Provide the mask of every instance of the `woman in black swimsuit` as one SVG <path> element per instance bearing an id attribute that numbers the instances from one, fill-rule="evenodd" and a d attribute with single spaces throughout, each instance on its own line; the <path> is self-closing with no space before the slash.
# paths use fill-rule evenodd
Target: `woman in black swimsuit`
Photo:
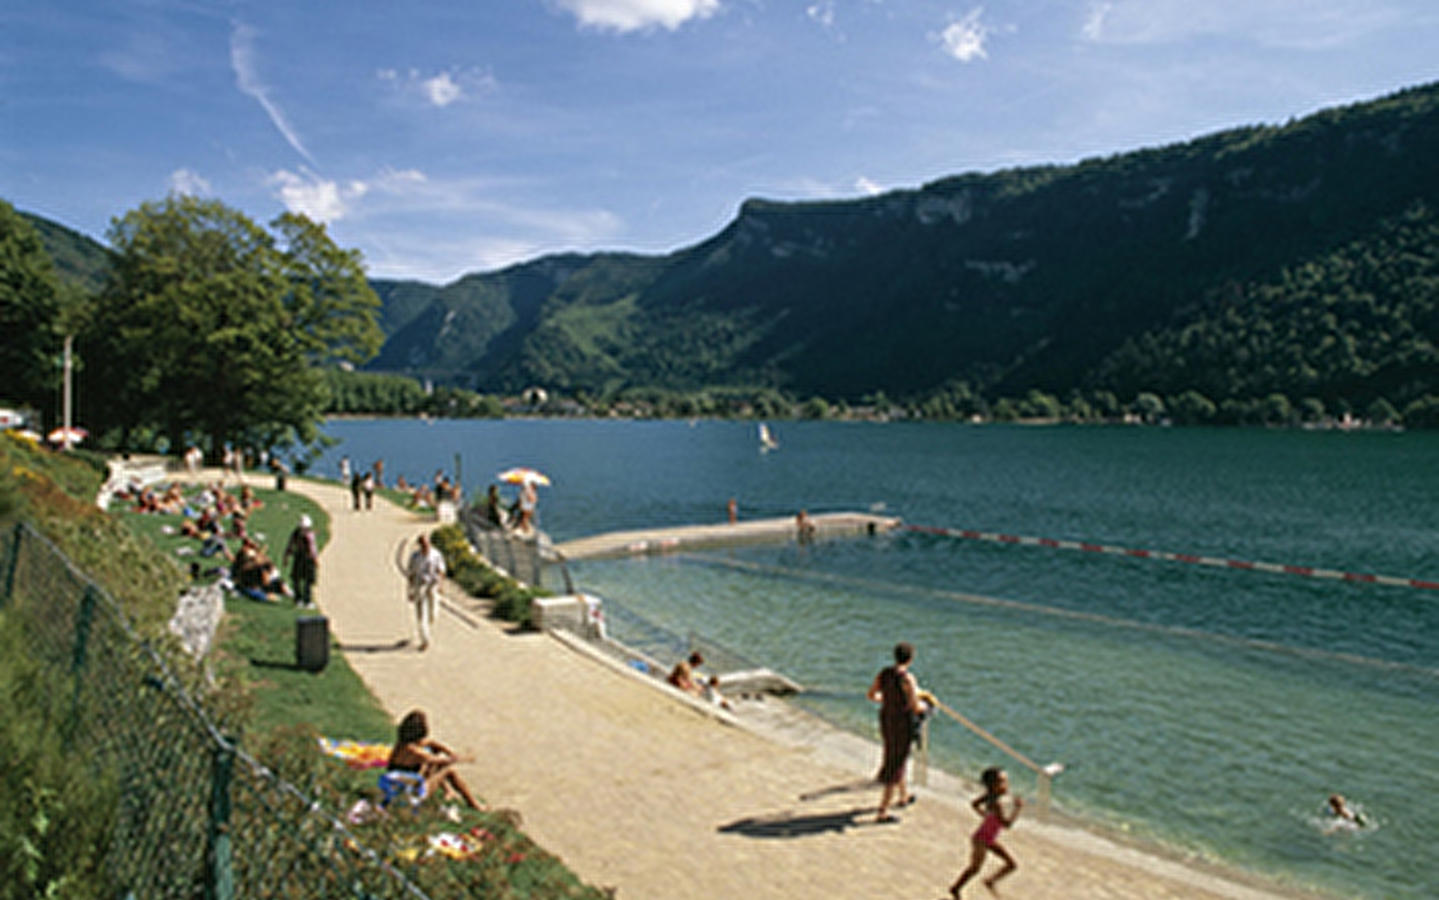
<path id="1" fill-rule="evenodd" d="M 397 728 L 397 739 L 387 763 L 387 770 L 418 773 L 424 780 L 427 796 L 438 787 L 443 787 L 448 799 L 457 794 L 473 809 L 483 809 L 454 767 L 461 759 L 447 746 L 429 737 L 427 720 L 423 711 L 415 710 L 407 714 Z"/>

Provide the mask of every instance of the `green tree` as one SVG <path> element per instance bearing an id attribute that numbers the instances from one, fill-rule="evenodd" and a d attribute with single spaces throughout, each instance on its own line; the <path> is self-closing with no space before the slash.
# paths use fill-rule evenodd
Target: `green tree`
<path id="1" fill-rule="evenodd" d="M 271 235 L 242 214 L 217 201 L 173 196 L 161 202 L 146 203 L 113 222 L 109 236 L 116 255 L 112 276 L 100 296 L 83 345 L 87 366 L 88 419 L 125 446 L 141 428 L 154 428 L 174 446 L 201 439 L 216 454 L 226 443 L 266 446 L 315 441 L 327 394 L 318 364 L 327 359 L 362 360 L 373 353 L 376 299 L 364 282 L 358 256 L 336 249 L 320 228 L 299 217 L 284 216 L 275 224 L 288 245 L 282 249 Z"/>
<path id="2" fill-rule="evenodd" d="M 1179 425 L 1193 425 L 1206 424 L 1212 421 L 1218 413 L 1218 409 L 1212 401 L 1196 390 L 1187 390 L 1169 402 L 1170 413 Z"/>
<path id="3" fill-rule="evenodd" d="M 1274 425 L 1286 425 L 1290 424 L 1294 416 L 1293 406 L 1287 396 L 1282 393 L 1276 392 L 1267 396 L 1262 403 L 1262 416 L 1265 424 Z"/>
<path id="4" fill-rule="evenodd" d="M 1145 423 L 1154 423 L 1165 415 L 1165 406 L 1163 401 L 1158 395 L 1151 392 L 1140 392 L 1132 405 L 1133 410 Z"/>
<path id="5" fill-rule="evenodd" d="M 60 314 L 62 290 L 51 261 L 36 231 L 10 204 L 0 199 L 0 336 L 0 400 L 29 404 L 42 408 L 51 408 L 57 377 L 54 361 L 60 349 L 60 338 L 55 327 Z"/>
<path id="6" fill-rule="evenodd" d="M 1406 406 L 1403 412 L 1403 420 L 1406 427 L 1415 428 L 1434 428 L 1439 427 L 1439 396 L 1429 395 L 1412 402 Z"/>
<path id="7" fill-rule="evenodd" d="M 1372 402 L 1366 410 L 1366 416 L 1374 425 L 1388 425 L 1395 422 L 1399 419 L 1399 414 L 1388 400 L 1381 397 Z"/>
<path id="8" fill-rule="evenodd" d="M 800 408 L 800 415 L 802 419 L 821 420 L 830 418 L 832 411 L 831 405 L 821 397 L 815 396 L 804 402 Z"/>
<path id="9" fill-rule="evenodd" d="M 384 334 L 377 321 L 381 303 L 368 283 L 359 251 L 340 249 L 328 236 L 323 225 L 297 214 L 285 213 L 271 225 L 281 238 L 281 261 L 289 289 L 284 301 L 294 329 L 298 331 L 311 361 L 318 363 L 347 362 L 357 365 L 375 357 L 384 341 Z"/>
<path id="10" fill-rule="evenodd" d="M 1307 397 L 1300 400 L 1297 410 L 1301 422 L 1312 424 L 1319 423 L 1326 419 L 1327 412 L 1323 401 L 1315 397 Z"/>

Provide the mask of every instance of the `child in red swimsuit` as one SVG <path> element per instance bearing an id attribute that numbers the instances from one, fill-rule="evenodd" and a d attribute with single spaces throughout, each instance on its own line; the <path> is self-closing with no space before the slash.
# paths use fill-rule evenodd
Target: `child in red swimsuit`
<path id="1" fill-rule="evenodd" d="M 1008 776 L 1001 768 L 993 767 L 982 772 L 981 778 L 986 792 L 972 802 L 972 808 L 984 818 L 971 837 L 971 854 L 969 864 L 949 890 L 950 895 L 957 900 L 964 885 L 979 872 L 989 851 L 1005 862 L 1005 866 L 985 881 L 987 887 L 993 892 L 999 880 L 1013 873 L 1017 868 L 1017 863 L 1007 849 L 997 841 L 1003 828 L 1011 827 L 1020 814 L 1023 804 L 1021 798 L 1014 796 L 1012 811 L 1006 816 L 1001 800 L 1008 792 Z"/>

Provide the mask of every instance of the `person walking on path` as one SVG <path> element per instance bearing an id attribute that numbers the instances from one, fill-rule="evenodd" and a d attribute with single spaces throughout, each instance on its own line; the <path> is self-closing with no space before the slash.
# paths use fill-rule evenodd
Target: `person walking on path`
<path id="1" fill-rule="evenodd" d="M 1011 812 L 1006 816 L 1001 799 L 1008 793 L 1008 776 L 1001 768 L 991 767 L 983 772 L 981 778 L 986 792 L 972 802 L 973 810 L 984 818 L 971 837 L 971 854 L 969 863 L 949 890 L 951 897 L 959 900 L 963 888 L 980 870 L 988 853 L 992 852 L 1004 862 L 1005 866 L 986 880 L 985 884 L 991 892 L 996 892 L 997 882 L 1017 870 L 1017 863 L 1008 850 L 999 843 L 1000 831 L 1013 826 L 1023 807 L 1021 798 L 1014 796 Z"/>
<path id="2" fill-rule="evenodd" d="M 407 573 L 409 599 L 414 607 L 420 639 L 419 651 L 428 650 L 436 611 L 438 586 L 446 571 L 445 561 L 439 550 L 433 547 L 428 534 L 422 533 L 418 539 L 416 548 L 409 558 Z"/>
<path id="3" fill-rule="evenodd" d="M 313 590 L 318 570 L 318 550 L 311 517 L 302 514 L 296 527 L 291 533 L 282 558 L 290 564 L 291 583 L 295 597 L 296 606 L 300 608 L 314 608 Z"/>
<path id="4" fill-rule="evenodd" d="M 895 663 L 877 674 L 867 694 L 869 700 L 880 704 L 879 721 L 883 744 L 883 761 L 877 777 L 883 786 L 876 822 L 893 822 L 898 820 L 890 811 L 891 804 L 897 800 L 900 806 L 908 805 L 914 798 L 908 793 L 906 771 L 916 723 L 922 714 L 917 681 L 909 669 L 914 657 L 914 647 L 907 642 L 900 642 L 894 649 Z"/>
<path id="5" fill-rule="evenodd" d="M 376 488 L 376 480 L 373 472 L 366 472 L 363 476 L 360 484 L 365 510 L 370 512 L 373 508 L 373 501 Z"/>

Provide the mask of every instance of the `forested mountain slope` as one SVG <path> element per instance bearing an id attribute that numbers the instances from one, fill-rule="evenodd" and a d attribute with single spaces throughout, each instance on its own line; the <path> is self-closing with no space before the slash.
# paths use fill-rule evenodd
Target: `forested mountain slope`
<path id="1" fill-rule="evenodd" d="M 1277 126 L 1240 128 L 1184 143 L 1068 165 L 957 175 L 916 189 L 842 202 L 782 203 L 749 199 L 729 226 L 707 241 L 660 257 L 613 253 L 550 256 L 442 286 L 374 279 L 388 341 L 368 369 L 403 373 L 489 392 L 512 392 L 531 386 L 603 396 L 631 386 L 687 391 L 724 386 L 780 388 L 797 396 L 854 400 L 877 393 L 913 401 L 955 390 L 991 399 L 1028 393 L 1200 394 L 1215 403 L 1276 393 L 1359 409 L 1381 396 L 1398 405 L 1439 393 L 1439 165 L 1439 85 L 1430 85 Z M 48 247 L 66 244 L 65 229 L 42 229 Z"/>

